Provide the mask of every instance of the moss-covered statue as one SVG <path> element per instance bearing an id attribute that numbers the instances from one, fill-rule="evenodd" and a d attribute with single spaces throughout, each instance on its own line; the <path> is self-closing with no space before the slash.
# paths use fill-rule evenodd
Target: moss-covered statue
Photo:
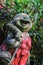
<path id="1" fill-rule="evenodd" d="M 31 39 L 28 33 L 28 32 L 32 27 L 32 23 L 29 16 L 28 15 L 24 13 L 19 13 L 21 14 L 17 14 L 14 18 L 13 16 L 13 20 L 9 23 L 7 23 L 3 29 L 8 31 L 7 34 L 8 34 L 4 42 L 1 46 L 0 52 L 0 56 L 1 60 L 0 60 L 2 65 L 2 63 L 5 65 L 27 65 L 27 61 L 29 56 L 30 56 L 31 43 Z M 3 55 L 3 53 L 4 53 L 4 54 Z"/>

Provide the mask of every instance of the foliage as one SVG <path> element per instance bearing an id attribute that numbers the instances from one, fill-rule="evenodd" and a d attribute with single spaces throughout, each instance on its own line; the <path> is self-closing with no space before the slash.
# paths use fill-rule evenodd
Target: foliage
<path id="1" fill-rule="evenodd" d="M 33 26 L 30 32 L 29 33 L 32 39 L 32 46 L 31 55 L 38 60 L 39 60 L 40 59 L 40 61 L 42 60 L 40 58 L 42 58 L 43 56 L 43 49 L 42 51 L 43 47 L 43 1 L 41 0 L 4 0 L 6 1 L 1 0 L 1 4 L 4 6 L 3 11 L 6 11 L 8 15 L 7 16 L 4 20 L 3 18 L 3 21 L 7 21 L 7 22 L 11 20 L 12 20 L 13 16 L 15 16 L 15 14 L 23 12 L 28 14 L 30 17 L 33 23 Z M 1 18 L 2 13 L 0 16 Z M 1 21 L 2 21 L 2 20 L 1 19 Z"/>

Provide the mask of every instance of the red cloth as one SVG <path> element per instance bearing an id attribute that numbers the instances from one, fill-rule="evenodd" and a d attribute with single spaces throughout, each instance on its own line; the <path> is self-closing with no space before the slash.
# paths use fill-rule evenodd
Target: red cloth
<path id="1" fill-rule="evenodd" d="M 26 65 L 29 55 L 30 55 L 29 50 L 30 48 L 31 50 L 31 40 L 30 36 L 26 33 L 23 33 L 21 40 L 21 45 L 17 52 L 15 57 L 12 62 L 11 65 Z"/>

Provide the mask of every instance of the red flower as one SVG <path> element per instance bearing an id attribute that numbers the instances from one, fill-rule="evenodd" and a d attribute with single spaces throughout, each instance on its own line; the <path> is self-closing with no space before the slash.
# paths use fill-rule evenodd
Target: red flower
<path id="1" fill-rule="evenodd" d="M 4 2 L 4 0 L 0 0 L 3 2 Z"/>
<path id="2" fill-rule="evenodd" d="M 0 4 L 0 8 L 3 8 L 2 4 Z"/>

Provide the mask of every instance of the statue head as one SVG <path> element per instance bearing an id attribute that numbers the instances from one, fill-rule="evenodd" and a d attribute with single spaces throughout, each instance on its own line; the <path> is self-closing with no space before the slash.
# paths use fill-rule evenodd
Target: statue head
<path id="1" fill-rule="evenodd" d="M 29 16 L 28 15 L 24 13 L 22 13 L 15 15 L 15 17 L 13 19 L 12 23 L 18 27 L 22 32 L 28 32 L 32 27 L 32 23 Z"/>

